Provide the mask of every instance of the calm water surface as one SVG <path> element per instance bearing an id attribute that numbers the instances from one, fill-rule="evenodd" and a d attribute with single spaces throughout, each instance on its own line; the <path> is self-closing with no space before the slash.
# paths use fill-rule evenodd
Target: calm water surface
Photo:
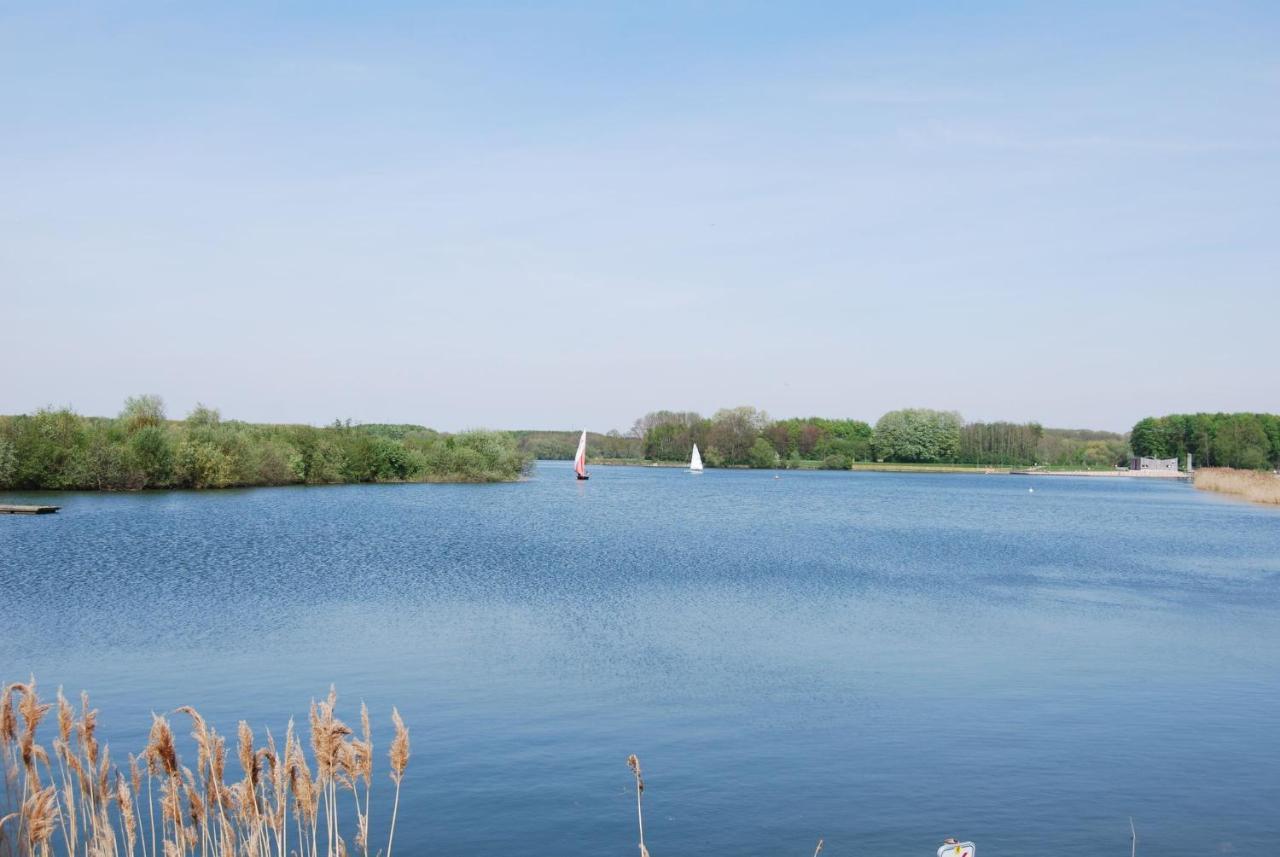
<path id="1" fill-rule="evenodd" d="M 349 719 L 364 698 L 384 728 L 393 703 L 411 725 L 414 748 L 395 845 L 406 854 L 633 854 L 635 832 L 628 753 L 639 753 L 647 773 L 646 833 L 653 854 L 806 855 L 822 835 L 829 854 L 927 855 L 948 834 L 977 840 L 985 854 L 1030 854 L 1053 842 L 1084 854 L 1128 853 L 1128 817 L 1136 819 L 1141 854 L 1267 854 L 1280 836 L 1280 512 L 1198 493 L 1186 485 L 1143 481 L 846 473 L 706 472 L 601 467 L 582 485 L 563 464 L 542 464 L 531 482 L 498 486 L 348 486 L 118 495 L 62 494 L 58 516 L 0 518 L 0 674 L 12 681 L 33 671 L 46 688 L 90 689 L 116 754 L 141 748 L 150 713 L 192 703 L 227 734 L 241 717 L 279 733 L 334 681 Z M 381 778 L 374 802 L 389 812 L 389 781 Z"/>

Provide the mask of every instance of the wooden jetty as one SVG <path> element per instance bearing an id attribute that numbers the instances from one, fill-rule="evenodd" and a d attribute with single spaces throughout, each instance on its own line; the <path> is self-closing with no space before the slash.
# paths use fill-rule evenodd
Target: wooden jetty
<path id="1" fill-rule="evenodd" d="M 60 507 L 52 505 L 10 505 L 0 504 L 0 514 L 47 514 L 57 512 Z"/>

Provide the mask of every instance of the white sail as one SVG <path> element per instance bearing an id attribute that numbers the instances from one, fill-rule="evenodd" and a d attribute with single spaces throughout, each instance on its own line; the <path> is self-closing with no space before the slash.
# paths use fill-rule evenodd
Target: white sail
<path id="1" fill-rule="evenodd" d="M 587 432 L 584 430 L 581 435 L 574 460 L 574 470 L 579 478 L 586 478 L 585 458 L 586 452 Z"/>
<path id="2" fill-rule="evenodd" d="M 703 469 L 703 463 L 696 442 L 693 446 L 691 459 L 689 467 L 690 471 L 697 472 L 701 472 Z"/>

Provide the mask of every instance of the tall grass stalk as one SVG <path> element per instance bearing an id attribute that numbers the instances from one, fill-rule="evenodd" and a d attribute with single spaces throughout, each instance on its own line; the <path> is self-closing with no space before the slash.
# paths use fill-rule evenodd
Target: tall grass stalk
<path id="1" fill-rule="evenodd" d="M 643 815 L 642 810 L 642 796 L 644 789 L 644 785 L 640 763 L 637 756 L 633 754 L 627 758 L 627 763 L 634 776 L 636 788 L 637 815 L 639 832 L 639 847 L 640 857 L 650 857 L 644 839 Z"/>
<path id="2" fill-rule="evenodd" d="M 83 694 L 78 715 L 59 691 L 57 698 L 57 734 L 46 747 L 40 740 L 40 723 L 53 706 L 40 702 L 34 680 L 0 686 L 0 761 L 4 782 L 0 806 L 0 857 L 166 857 L 344 857 L 350 852 L 338 804 L 343 791 L 351 790 L 355 807 L 354 846 L 367 857 L 373 764 L 371 728 L 367 709 L 362 705 L 360 738 L 336 717 L 337 692 L 312 705 L 310 761 L 290 720 L 281 747 L 269 731 L 261 744 L 246 721 L 239 724 L 235 743 L 241 778 L 229 781 L 225 770 L 227 741 L 189 705 L 174 712 L 189 717 L 195 752 L 194 768 L 183 763 L 168 716 L 155 714 L 145 748 L 122 769 L 112 763 L 109 746 L 97 740 L 97 713 Z M 408 763 L 408 731 L 396 710 L 391 763 L 397 796 L 388 837 L 388 856 L 393 836 L 401 783 Z M 295 840 L 289 837 L 291 803 Z"/>
<path id="3" fill-rule="evenodd" d="M 393 807 L 391 828 L 389 833 L 386 857 L 391 857 L 396 818 L 397 818 L 401 785 L 410 754 L 409 733 L 400 716 L 397 709 L 393 708 L 392 716 L 395 729 L 395 735 L 389 753 L 391 771 L 390 775 L 396 786 Z"/>

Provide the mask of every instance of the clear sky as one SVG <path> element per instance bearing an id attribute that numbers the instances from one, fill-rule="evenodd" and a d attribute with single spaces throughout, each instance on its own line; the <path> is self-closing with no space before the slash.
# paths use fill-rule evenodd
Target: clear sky
<path id="1" fill-rule="evenodd" d="M 630 3 L 81 4 L 3 3 L 0 14 L 0 413 L 67 404 L 86 414 L 115 414 L 127 394 L 160 393 L 178 418 L 199 400 L 248 421 L 406 421 L 438 426 L 627 428 L 641 412 L 754 404 L 775 415 L 877 416 L 904 405 L 957 409 L 968 419 L 1008 419 L 1122 430 L 1146 414 L 1191 410 L 1280 410 L 1280 3 Z"/>

